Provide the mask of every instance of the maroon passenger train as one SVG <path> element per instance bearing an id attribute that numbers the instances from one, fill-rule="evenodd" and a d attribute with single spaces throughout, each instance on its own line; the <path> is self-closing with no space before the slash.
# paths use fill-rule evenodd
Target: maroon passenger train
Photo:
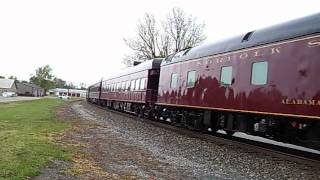
<path id="1" fill-rule="evenodd" d="M 163 59 L 154 59 L 130 68 L 118 75 L 89 87 L 87 101 L 122 111 L 133 112 L 140 116 L 169 122 L 173 124 L 187 127 L 193 129 L 214 131 L 225 130 L 230 136 L 235 132 L 243 132 L 254 135 L 261 136 L 280 141 L 300 144 L 320 150 L 320 18 L 320 14 L 309 16 L 267 28 L 250 32 L 221 42 L 200 46 L 178 52 Z"/>

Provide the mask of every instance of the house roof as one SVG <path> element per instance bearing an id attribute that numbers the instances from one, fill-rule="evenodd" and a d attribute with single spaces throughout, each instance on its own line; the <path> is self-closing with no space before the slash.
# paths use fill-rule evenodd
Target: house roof
<path id="1" fill-rule="evenodd" d="M 0 88 L 3 89 L 8 89 L 12 88 L 12 87 L 14 84 L 15 80 L 9 79 L 0 79 Z"/>
<path id="2" fill-rule="evenodd" d="M 20 83 L 26 85 L 27 86 L 39 89 L 44 89 L 39 86 L 35 84 L 29 83 Z"/>
<path id="3" fill-rule="evenodd" d="M 22 82 L 24 83 L 18 82 L 16 84 L 18 89 L 21 88 L 26 87 L 26 86 L 30 88 L 34 88 L 40 90 L 45 90 L 43 88 L 39 87 L 39 86 L 34 84 L 28 83 Z"/>

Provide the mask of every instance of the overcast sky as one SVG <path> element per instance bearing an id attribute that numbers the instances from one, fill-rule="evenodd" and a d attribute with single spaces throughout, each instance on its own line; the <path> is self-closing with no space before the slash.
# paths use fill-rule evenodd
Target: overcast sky
<path id="1" fill-rule="evenodd" d="M 205 33 L 207 37 L 206 44 L 211 42 L 282 22 L 320 12 L 320 0 L 297 1 L 291 0 L 244 0 L 240 1 L 230 0 L 210 0 L 206 1 L 198 0 L 133 0 L 100 1 L 94 0 L 89 1 L 77 0 L 41 0 L 35 1 L 19 0 L 0 0 L 0 75 L 7 76 L 13 75 L 23 80 L 28 80 L 35 69 L 48 64 L 53 70 L 53 74 L 58 77 L 77 84 L 82 82 L 89 85 L 120 71 L 124 66 L 122 62 L 123 57 L 130 52 L 124 43 L 123 38 L 135 36 L 137 21 L 146 13 L 152 13 L 159 19 L 163 19 L 172 8 L 177 7 L 194 16 L 200 21 L 206 24 Z"/>

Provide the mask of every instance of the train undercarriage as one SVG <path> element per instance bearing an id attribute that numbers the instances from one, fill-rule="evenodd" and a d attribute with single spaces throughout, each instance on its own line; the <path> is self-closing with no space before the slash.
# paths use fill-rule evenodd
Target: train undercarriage
<path id="1" fill-rule="evenodd" d="M 320 150 L 320 132 L 316 130 L 320 128 L 320 122 L 309 120 L 296 118 L 246 113 L 211 110 L 159 105 L 152 105 L 148 104 L 118 101 L 112 101 L 88 99 L 89 102 L 97 104 L 104 107 L 123 112 L 131 113 L 143 118 L 168 123 L 172 125 L 198 131 L 201 131 L 211 133 L 215 133 L 219 130 L 223 130 L 230 136 L 237 132 L 241 132 L 252 135 L 266 138 L 286 143 L 294 144 L 315 149 Z"/>

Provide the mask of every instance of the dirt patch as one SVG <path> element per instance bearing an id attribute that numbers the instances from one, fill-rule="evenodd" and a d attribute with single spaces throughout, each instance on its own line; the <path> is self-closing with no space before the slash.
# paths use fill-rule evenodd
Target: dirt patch
<path id="1" fill-rule="evenodd" d="M 62 146 L 71 148 L 74 150 L 75 154 L 71 161 L 72 162 L 56 161 L 52 161 L 49 166 L 41 171 L 41 175 L 35 178 L 35 180 L 46 179 L 139 179 L 150 178 L 152 179 L 160 176 L 169 179 L 175 179 L 173 175 L 167 176 L 168 172 L 162 171 L 160 167 L 166 165 L 154 159 L 150 153 L 143 149 L 133 145 L 131 145 L 119 138 L 117 136 L 112 130 L 112 125 L 100 122 L 88 112 L 81 109 L 74 110 L 79 102 L 71 103 L 63 107 L 59 108 L 56 112 L 57 119 L 64 121 L 68 121 L 72 123 L 72 128 L 66 132 L 53 137 L 58 144 Z"/>

